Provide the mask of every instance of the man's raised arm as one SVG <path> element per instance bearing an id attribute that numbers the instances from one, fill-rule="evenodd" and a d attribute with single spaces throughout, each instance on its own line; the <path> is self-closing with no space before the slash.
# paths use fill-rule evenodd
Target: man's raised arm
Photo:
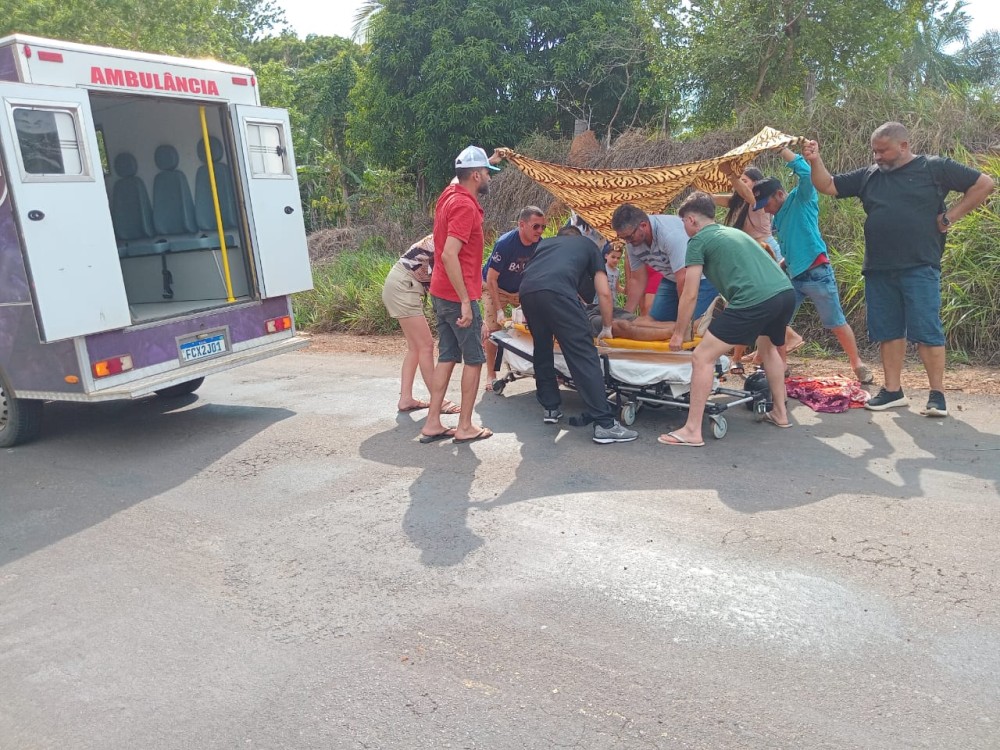
<path id="1" fill-rule="evenodd" d="M 802 150 L 802 155 L 811 165 L 811 181 L 818 192 L 832 196 L 839 195 L 833 177 L 821 159 L 818 142 L 814 140 L 807 140 Z"/>

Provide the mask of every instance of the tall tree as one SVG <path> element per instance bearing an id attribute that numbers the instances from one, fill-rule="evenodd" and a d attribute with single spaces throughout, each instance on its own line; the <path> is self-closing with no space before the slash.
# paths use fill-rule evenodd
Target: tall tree
<path id="1" fill-rule="evenodd" d="M 242 60 L 252 42 L 284 24 L 284 14 L 275 0 L 34 0 L 30 2 L 10 3 L 10 9 L 0 19 L 0 35 L 17 32 L 39 35 L 72 41 L 179 55 L 202 55 L 235 61 Z"/>
<path id="2" fill-rule="evenodd" d="M 968 46 L 970 17 L 965 10 L 965 3 L 959 0 L 949 10 L 943 2 L 935 2 L 923 18 L 917 20 L 911 44 L 904 54 L 899 66 L 903 74 L 912 84 L 941 88 L 965 78 L 970 71 L 956 49 Z"/>
<path id="3" fill-rule="evenodd" d="M 681 86 L 696 123 L 717 124 L 730 121 L 735 110 L 779 93 L 802 99 L 807 86 L 830 92 L 853 81 L 863 82 L 878 74 L 896 60 L 909 37 L 914 20 L 928 4 L 928 0 L 692 0 L 682 5 L 667 5 L 666 12 L 681 37 L 663 48 L 664 61 L 659 67 L 687 73 Z M 663 28 L 671 28 L 671 23 L 662 23 Z"/>
<path id="4" fill-rule="evenodd" d="M 376 163 L 413 172 L 436 187 L 448 179 L 454 154 L 471 142 L 486 146 L 513 145 L 537 129 L 571 132 L 574 118 L 584 116 L 599 131 L 622 129 L 641 122 L 648 56 L 641 42 L 626 41 L 638 24 L 632 0 L 387 0 L 368 17 L 368 62 L 352 95 L 349 135 Z"/>
<path id="5" fill-rule="evenodd" d="M 897 68 L 899 77 L 914 87 L 923 86 L 940 89 L 959 84 L 996 84 L 1000 78 L 1000 35 L 996 30 L 988 31 L 971 42 L 971 20 L 964 0 L 959 0 L 949 7 L 949 2 L 938 0 L 931 4 L 923 17 L 916 19 L 912 43 L 904 53 Z"/>

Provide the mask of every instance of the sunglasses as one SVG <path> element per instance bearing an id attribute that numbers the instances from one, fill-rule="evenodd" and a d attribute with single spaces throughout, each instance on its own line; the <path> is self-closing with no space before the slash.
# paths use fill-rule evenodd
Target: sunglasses
<path id="1" fill-rule="evenodd" d="M 535 231 L 542 230 L 546 227 L 546 224 L 542 223 L 534 223 L 530 225 L 530 228 Z"/>
<path id="2" fill-rule="evenodd" d="M 618 238 L 623 241 L 632 245 L 632 241 L 636 233 L 639 229 L 639 225 L 636 225 L 628 235 L 624 235 L 620 233 L 617 233 Z"/>

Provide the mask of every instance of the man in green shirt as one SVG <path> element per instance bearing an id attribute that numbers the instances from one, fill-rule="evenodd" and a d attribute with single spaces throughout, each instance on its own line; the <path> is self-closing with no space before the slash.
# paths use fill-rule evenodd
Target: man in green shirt
<path id="1" fill-rule="evenodd" d="M 706 403 L 711 391 L 715 364 L 719 357 L 734 346 L 756 338 L 773 399 L 773 409 L 765 415 L 765 421 L 779 427 L 791 427 L 785 405 L 784 367 L 778 348 L 785 344 L 785 331 L 795 309 L 795 294 L 788 278 L 773 259 L 747 233 L 715 223 L 716 206 L 712 195 L 696 191 L 683 203 L 678 212 L 690 239 L 686 255 L 686 272 L 698 278 L 702 272 L 729 303 L 720 316 L 714 318 L 693 353 L 693 366 L 688 416 L 684 427 L 660 436 L 657 441 L 671 446 L 703 446 L 702 423 Z M 680 300 L 678 318 L 670 345 L 672 350 L 680 350 L 691 323 L 698 290 L 694 285 L 686 285 Z"/>

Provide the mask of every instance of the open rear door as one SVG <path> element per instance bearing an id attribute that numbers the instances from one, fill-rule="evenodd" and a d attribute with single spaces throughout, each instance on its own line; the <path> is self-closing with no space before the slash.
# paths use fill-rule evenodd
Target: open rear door
<path id="1" fill-rule="evenodd" d="M 7 179 L 33 290 L 35 312 L 43 341 L 52 341 L 129 326 L 131 319 L 110 214 L 97 141 L 87 91 L 79 89 L 0 82 L 0 141 Z"/>
<path id="2" fill-rule="evenodd" d="M 258 269 L 262 297 L 275 297 L 313 288 L 297 176 L 295 170 L 288 114 L 285 110 L 245 105 L 231 105 L 236 128 L 239 163 L 252 236 L 251 241 Z"/>

